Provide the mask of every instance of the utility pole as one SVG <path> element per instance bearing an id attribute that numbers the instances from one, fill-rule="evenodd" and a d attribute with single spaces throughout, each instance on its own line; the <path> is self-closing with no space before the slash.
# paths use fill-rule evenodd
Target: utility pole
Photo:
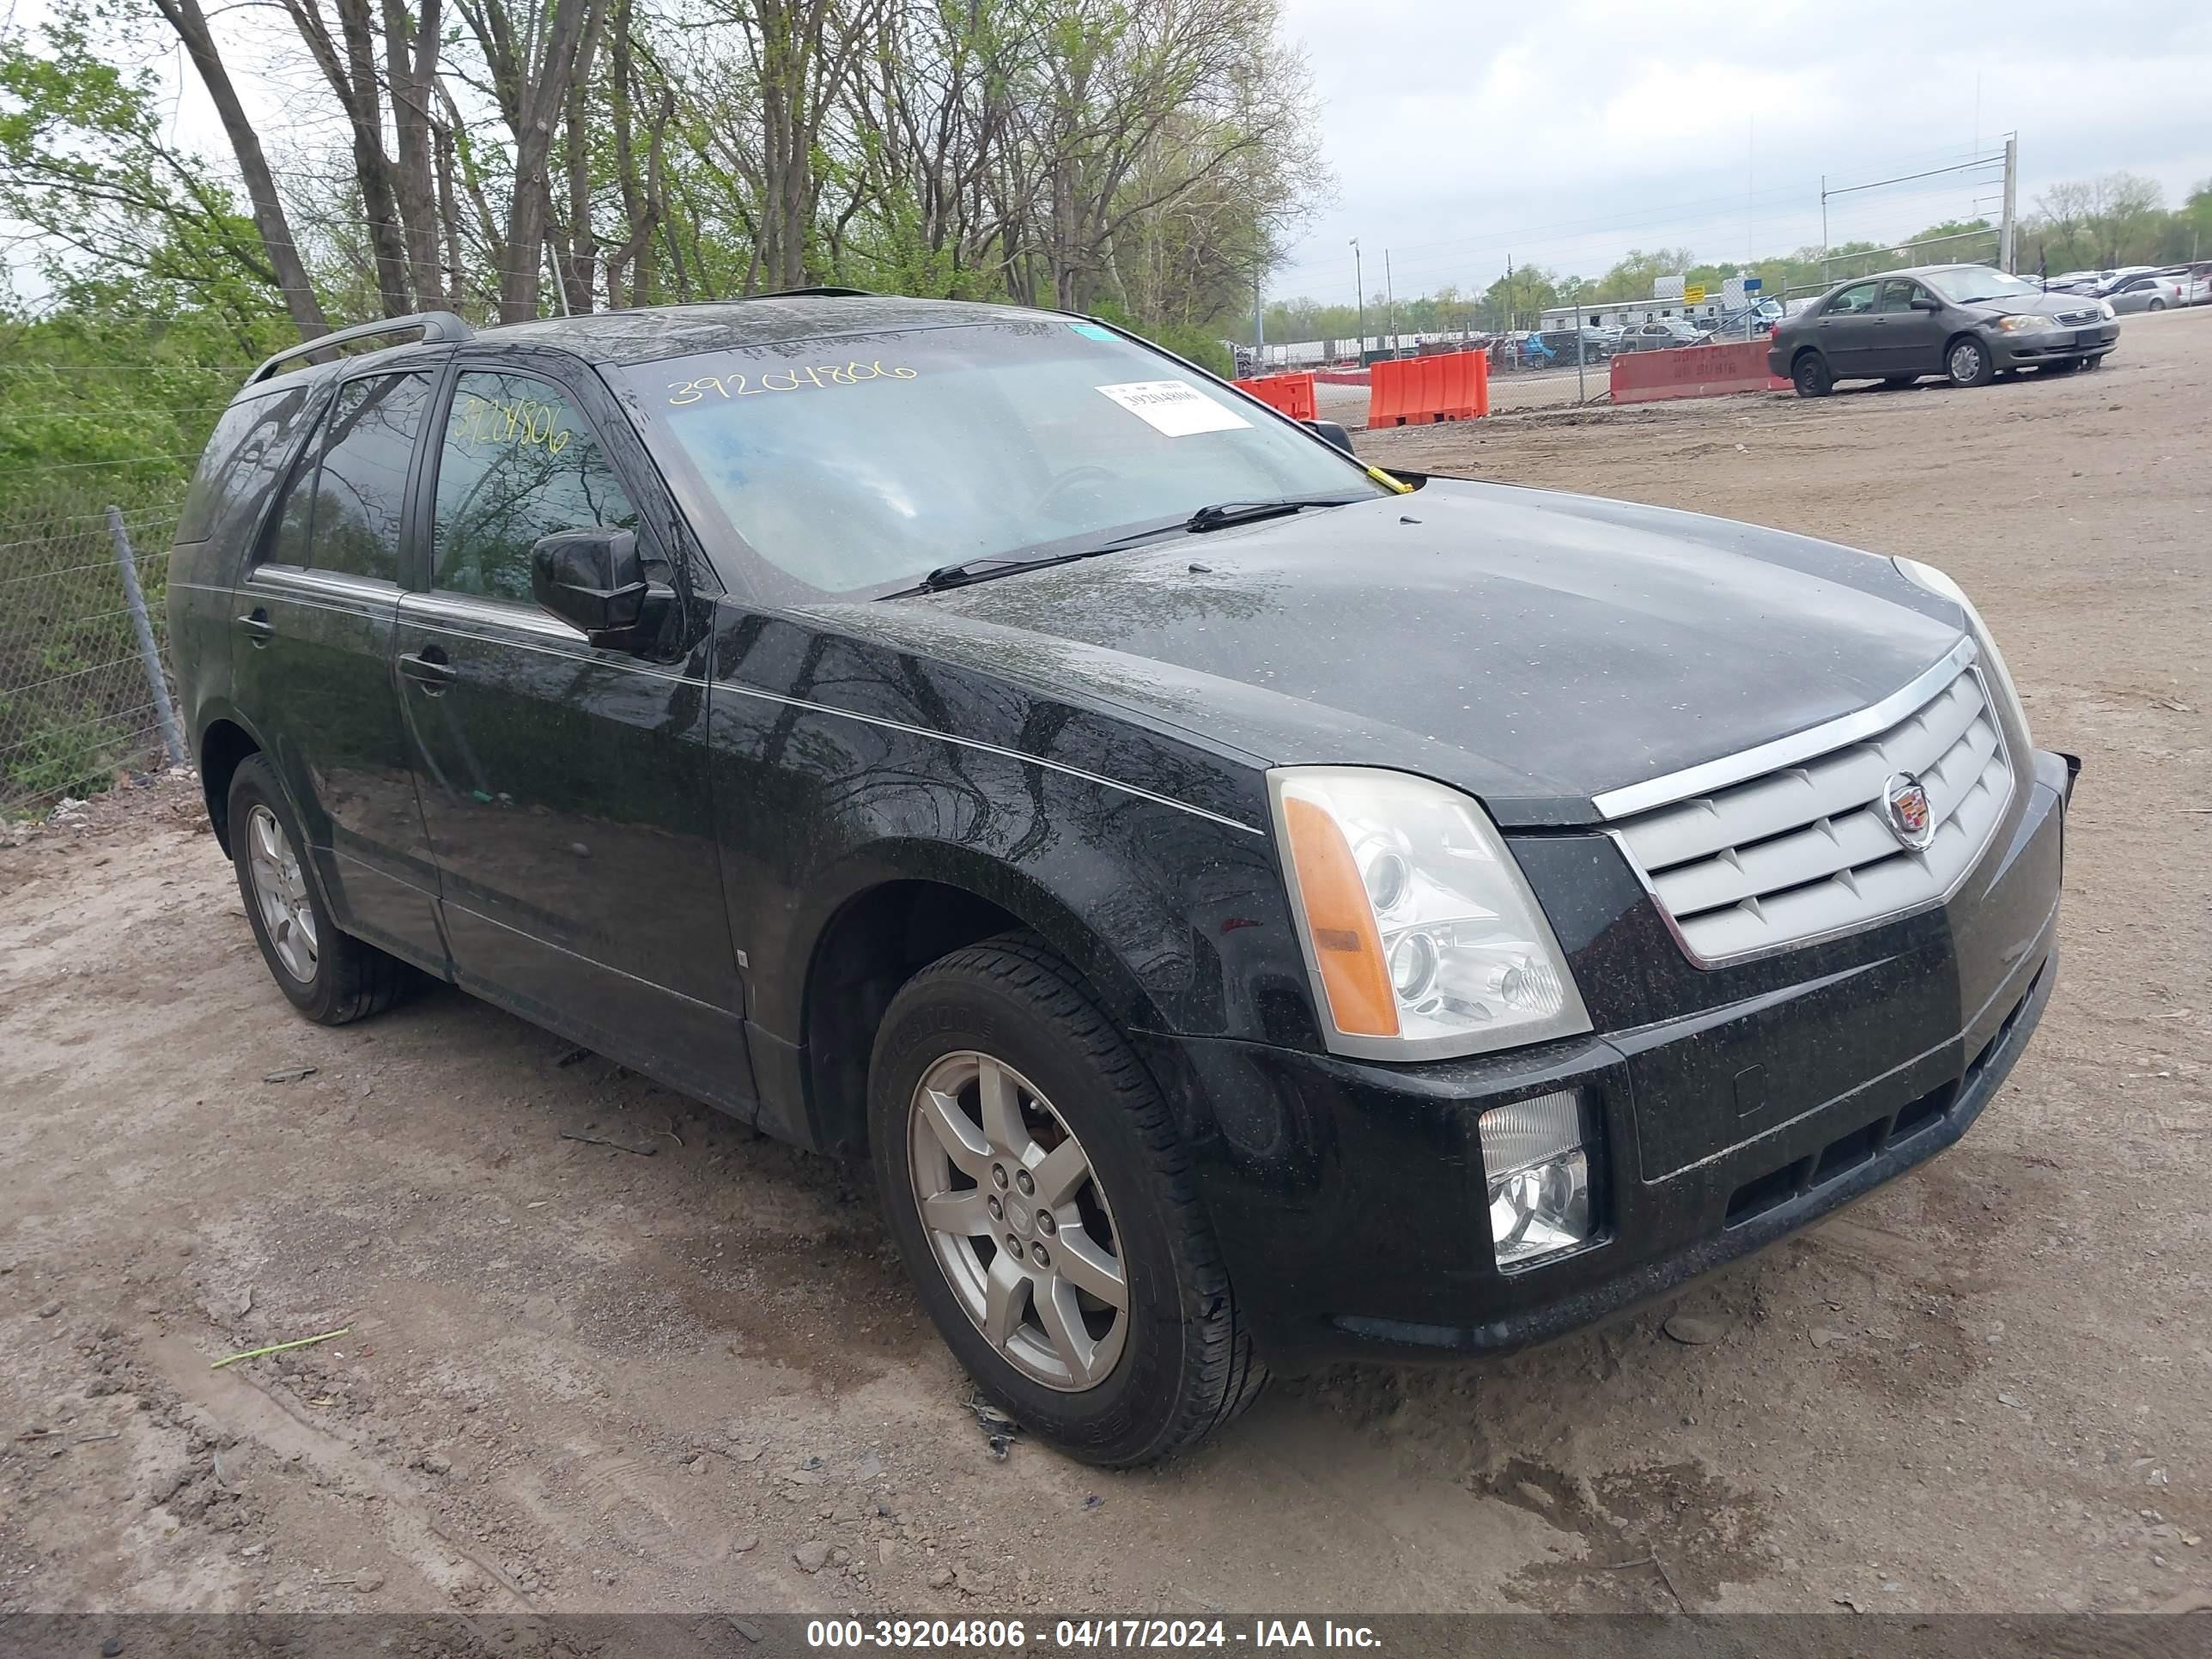
<path id="1" fill-rule="evenodd" d="M 1355 255 L 1355 278 L 1357 289 L 1358 338 L 1355 356 L 1363 367 L 1365 361 L 1364 307 L 1364 280 L 1358 238 L 1353 237 L 1350 243 Z"/>
<path id="2" fill-rule="evenodd" d="M 1820 203 L 1822 226 L 1821 254 L 1822 284 L 1825 289 L 1829 279 L 1829 243 L 1827 214 L 1827 193 L 1824 174 L 1820 180 Z"/>
<path id="3" fill-rule="evenodd" d="M 1390 335 L 1390 354 L 1394 362 L 1400 355 L 1399 341 L 1395 327 L 1395 289 L 1391 271 L 1390 250 L 1385 248 L 1386 280 L 1386 301 L 1388 307 L 1388 325 Z"/>
<path id="4" fill-rule="evenodd" d="M 2014 272 L 2017 220 L 2017 136 L 2015 132 L 2007 136 L 2003 150 L 2004 164 L 2002 204 L 2000 238 L 1999 268 L 2009 275 Z"/>
<path id="5" fill-rule="evenodd" d="M 1262 275 L 1255 273 L 1254 283 L 1254 334 L 1255 373 L 1265 373 L 1264 356 L 1266 344 L 1262 291 Z"/>

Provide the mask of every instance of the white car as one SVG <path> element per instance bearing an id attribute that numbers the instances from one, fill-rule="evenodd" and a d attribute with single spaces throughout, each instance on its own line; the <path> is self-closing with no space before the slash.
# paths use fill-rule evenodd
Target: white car
<path id="1" fill-rule="evenodd" d="M 2162 274 L 2174 280 L 2181 292 L 2180 304 L 2194 306 L 2212 303 L 2212 262 L 2200 262 L 2196 264 L 2170 268 Z"/>

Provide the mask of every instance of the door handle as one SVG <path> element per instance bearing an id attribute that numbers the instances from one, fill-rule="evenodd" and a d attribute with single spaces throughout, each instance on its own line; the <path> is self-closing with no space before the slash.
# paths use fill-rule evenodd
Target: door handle
<path id="1" fill-rule="evenodd" d="M 264 647 L 274 635 L 275 630 L 264 608 L 257 607 L 250 612 L 234 618 L 234 626 L 247 636 L 257 647 Z"/>
<path id="2" fill-rule="evenodd" d="M 418 653 L 400 655 L 397 659 L 400 673 L 417 682 L 428 696 L 439 695 L 458 678 L 444 650 L 434 645 L 428 645 Z"/>

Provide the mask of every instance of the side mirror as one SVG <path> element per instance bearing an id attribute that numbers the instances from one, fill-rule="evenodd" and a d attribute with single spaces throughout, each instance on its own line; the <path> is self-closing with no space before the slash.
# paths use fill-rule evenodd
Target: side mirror
<path id="1" fill-rule="evenodd" d="M 1314 419 L 1304 422 L 1316 434 L 1348 455 L 1354 453 L 1351 435 L 1342 424 L 1330 420 Z"/>
<path id="2" fill-rule="evenodd" d="M 532 562 L 532 594 L 536 603 L 582 630 L 593 644 L 628 648 L 647 617 L 649 601 L 672 597 L 671 591 L 646 580 L 634 532 L 601 526 L 563 531 L 541 538 L 533 544 Z"/>
<path id="3" fill-rule="evenodd" d="M 1913 295 L 1910 301 L 1911 308 L 1916 311 L 1936 312 L 1942 309 L 1942 302 L 1930 295 L 1919 294 Z"/>

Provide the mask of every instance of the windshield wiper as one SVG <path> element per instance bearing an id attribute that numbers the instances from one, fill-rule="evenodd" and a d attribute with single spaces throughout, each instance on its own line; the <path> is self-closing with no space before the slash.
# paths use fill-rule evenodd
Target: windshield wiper
<path id="1" fill-rule="evenodd" d="M 1022 571 L 1045 568 L 1116 550 L 1140 540 L 1164 534 L 1175 526 L 1152 527 L 1097 547 L 1053 556 L 1024 558 L 994 556 L 947 564 L 933 569 L 911 586 L 878 597 L 882 599 L 893 599 L 937 592 Z"/>
<path id="2" fill-rule="evenodd" d="M 1349 505 L 1365 497 L 1336 498 L 1288 498 L 1221 502 L 1200 507 L 1185 520 L 1184 529 L 1190 533 L 1202 533 L 1281 515 L 1297 513 L 1307 508 Z"/>
<path id="3" fill-rule="evenodd" d="M 1203 506 L 1183 520 L 1144 526 L 1092 547 L 1072 552 L 1030 558 L 994 556 L 947 564 L 931 570 L 913 585 L 878 597 L 890 599 L 925 595 L 1024 571 L 1045 568 L 1120 550 L 1181 531 L 1195 534 L 1296 513 L 1307 508 L 1350 505 L 1367 496 L 1227 501 Z"/>

